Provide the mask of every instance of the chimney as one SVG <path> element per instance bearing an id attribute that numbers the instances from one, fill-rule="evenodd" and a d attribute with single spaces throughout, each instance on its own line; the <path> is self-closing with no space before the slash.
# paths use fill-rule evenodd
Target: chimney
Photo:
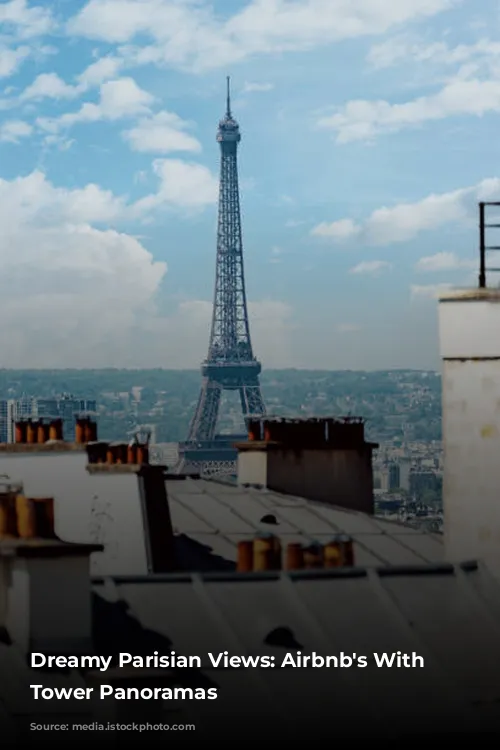
<path id="1" fill-rule="evenodd" d="M 466 559 L 483 559 L 500 570 L 500 506 L 499 499 L 500 477 L 500 289 L 482 288 L 473 290 L 460 290 L 442 295 L 439 304 L 440 353 L 442 361 L 442 420 L 444 459 L 443 493 L 445 550 L 449 561 L 454 562 Z"/>
<path id="2" fill-rule="evenodd" d="M 29 498 L 19 493 L 16 488 L 6 486 L 0 490 L 0 620 L 5 626 L 11 640 L 24 652 L 43 652 L 52 654 L 89 652 L 92 642 L 92 622 L 89 559 L 91 553 L 103 550 L 100 545 L 66 543 L 57 539 L 54 531 L 53 498 Z"/>
<path id="3" fill-rule="evenodd" d="M 75 442 L 78 444 L 86 444 L 92 442 L 97 442 L 97 423 L 89 417 L 78 416 L 75 420 Z"/>
<path id="4" fill-rule="evenodd" d="M 260 485 L 271 490 L 372 514 L 374 510 L 373 489 L 372 452 L 378 445 L 365 441 L 363 420 L 354 416 L 338 419 L 331 418 L 303 420 L 295 419 L 266 419 L 249 421 L 249 442 L 238 444 L 238 484 Z"/>
<path id="5" fill-rule="evenodd" d="M 164 467 L 153 465 L 143 465 L 138 472 L 141 505 L 148 572 L 153 573 L 164 573 L 171 572 L 175 566 L 175 560 L 174 537 L 165 481 Z"/>

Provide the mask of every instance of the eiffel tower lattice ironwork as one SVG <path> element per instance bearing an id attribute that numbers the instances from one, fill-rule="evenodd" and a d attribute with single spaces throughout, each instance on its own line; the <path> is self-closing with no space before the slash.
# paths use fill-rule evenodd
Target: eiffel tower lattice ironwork
<path id="1" fill-rule="evenodd" d="M 238 391 L 245 422 L 250 416 L 265 415 L 265 410 L 259 379 L 261 364 L 253 355 L 249 325 L 245 286 L 237 158 L 237 150 L 241 137 L 238 122 L 232 117 L 228 77 L 227 82 L 227 106 L 224 118 L 220 121 L 217 136 L 221 151 L 217 241 L 216 278 L 211 329 L 207 359 L 202 364 L 202 387 L 187 439 L 187 444 L 205 444 L 215 440 L 222 393 L 225 390 Z"/>

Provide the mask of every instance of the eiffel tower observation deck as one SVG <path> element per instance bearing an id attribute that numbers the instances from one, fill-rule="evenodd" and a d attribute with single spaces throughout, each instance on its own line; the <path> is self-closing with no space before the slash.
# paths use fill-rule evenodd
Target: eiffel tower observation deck
<path id="1" fill-rule="evenodd" d="M 181 458 L 179 471 L 191 470 L 206 474 L 231 474 L 235 471 L 236 452 L 232 444 L 242 436 L 216 435 L 222 391 L 238 391 L 244 420 L 266 414 L 259 379 L 262 364 L 254 357 L 250 334 L 245 285 L 237 157 L 238 144 L 242 141 L 239 126 L 231 113 L 230 82 L 228 77 L 226 112 L 217 129 L 217 140 L 220 146 L 220 175 L 215 286 L 211 329 L 207 356 L 201 367 L 202 377 L 201 390 L 186 442 L 179 446 Z"/>

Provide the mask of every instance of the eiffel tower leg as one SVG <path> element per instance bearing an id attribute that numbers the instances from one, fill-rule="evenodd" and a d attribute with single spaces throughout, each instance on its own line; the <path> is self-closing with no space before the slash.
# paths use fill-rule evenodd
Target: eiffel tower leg
<path id="1" fill-rule="evenodd" d="M 259 383 L 257 382 L 253 384 L 246 384 L 240 387 L 239 391 L 243 415 L 247 424 L 248 416 L 260 416 L 266 414 L 265 406 L 263 400 Z"/>
<path id="2" fill-rule="evenodd" d="M 189 430 L 188 442 L 209 441 L 214 439 L 216 430 L 222 388 L 220 384 L 215 381 L 205 377 L 202 382 L 202 386 L 197 405 L 196 411 Z"/>

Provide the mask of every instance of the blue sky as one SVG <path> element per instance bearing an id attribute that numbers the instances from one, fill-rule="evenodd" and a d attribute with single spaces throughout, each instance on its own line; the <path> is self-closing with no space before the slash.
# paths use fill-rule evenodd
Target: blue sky
<path id="1" fill-rule="evenodd" d="M 265 367 L 350 368 L 437 367 L 436 295 L 442 287 L 474 284 L 477 273 L 477 200 L 500 200 L 497 135 L 500 104 L 500 3 L 496 0 L 260 0 L 62 0 L 51 2 L 13 0 L 0 3 L 0 287 L 4 312 L 0 335 L 3 367 L 88 366 L 197 367 L 207 350 L 214 275 L 218 153 L 214 132 L 224 111 L 225 75 L 232 75 L 233 110 L 242 130 L 240 161 L 246 273 L 254 349 Z"/>

